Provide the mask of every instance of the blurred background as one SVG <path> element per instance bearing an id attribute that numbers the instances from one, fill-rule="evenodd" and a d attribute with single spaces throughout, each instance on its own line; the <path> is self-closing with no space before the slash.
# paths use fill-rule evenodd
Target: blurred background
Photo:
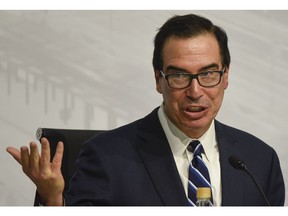
<path id="1" fill-rule="evenodd" d="M 143 117 L 162 102 L 162 97 L 156 92 L 152 65 L 153 39 L 159 27 L 170 17 L 177 14 L 195 13 L 206 17 L 225 29 L 228 35 L 232 62 L 230 69 L 230 84 L 227 90 L 222 107 L 217 119 L 227 124 L 249 132 L 265 141 L 278 152 L 286 184 L 288 180 L 288 148 L 287 144 L 288 136 L 286 132 L 288 118 L 287 111 L 288 77 L 286 71 L 288 67 L 288 11 L 230 10 L 171 11 L 167 10 L 46 10 L 0 10 L 0 166 L 0 206 L 32 206 L 36 188 L 23 173 L 20 166 L 5 150 L 7 146 L 19 147 L 23 145 L 28 145 L 31 140 L 36 140 L 36 131 L 38 127 L 70 128 L 79 129 L 111 129 Z"/>

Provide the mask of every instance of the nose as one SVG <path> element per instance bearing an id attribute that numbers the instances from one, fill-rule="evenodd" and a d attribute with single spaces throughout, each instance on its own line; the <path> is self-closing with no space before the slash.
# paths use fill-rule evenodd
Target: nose
<path id="1" fill-rule="evenodd" d="M 191 84 L 187 87 L 186 91 L 186 95 L 192 99 L 194 100 L 200 98 L 203 94 L 203 89 L 199 84 L 197 80 L 198 79 L 192 79 Z"/>

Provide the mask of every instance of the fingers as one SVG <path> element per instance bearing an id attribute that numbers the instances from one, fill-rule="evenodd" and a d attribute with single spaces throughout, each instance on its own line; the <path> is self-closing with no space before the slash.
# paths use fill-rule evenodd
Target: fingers
<path id="1" fill-rule="evenodd" d="M 47 168 L 50 168 L 50 147 L 49 142 L 46 137 L 45 139 L 44 137 L 42 138 L 41 139 L 41 149 L 40 166 L 40 170 L 47 170 Z"/>
<path id="2" fill-rule="evenodd" d="M 52 164 L 50 162 L 51 159 L 50 154 L 50 147 L 49 142 L 46 138 L 42 138 L 41 141 L 42 146 L 40 162 L 40 168 L 41 170 L 45 170 L 49 165 L 50 168 L 50 163 L 51 165 L 53 170 L 51 171 L 59 170 L 60 172 L 64 150 L 64 145 L 62 141 L 58 142 L 54 157 L 53 156 Z"/>
<path id="3" fill-rule="evenodd" d="M 30 161 L 29 163 L 29 151 L 27 147 L 25 146 L 24 146 L 20 148 L 21 154 L 21 160 L 22 168 L 24 172 L 24 173 L 28 174 L 29 176 L 28 172 L 29 172 Z"/>
<path id="4" fill-rule="evenodd" d="M 15 160 L 20 164 L 21 164 L 21 155 L 19 150 L 13 147 L 7 147 L 6 150 L 10 155 L 12 155 Z"/>
<path id="5" fill-rule="evenodd" d="M 31 173 L 35 175 L 37 175 L 37 174 L 39 170 L 39 154 L 37 145 L 35 142 L 31 142 L 30 145 L 30 154 L 28 147 L 24 146 L 23 145 L 20 149 L 20 151 L 17 149 L 13 147 L 7 147 L 6 151 L 14 157 L 17 162 L 21 165 L 22 165 L 22 169 L 24 173 L 31 177 Z"/>
<path id="6" fill-rule="evenodd" d="M 57 146 L 56 151 L 51 164 L 50 159 L 51 159 L 50 154 L 50 148 L 49 141 L 45 138 L 41 138 L 41 155 L 35 142 L 30 142 L 30 154 L 28 147 L 22 146 L 19 150 L 13 147 L 6 147 L 6 151 L 13 156 L 16 161 L 21 165 L 24 172 L 27 175 L 33 180 L 40 174 L 44 176 L 49 176 L 53 172 L 57 172 L 57 173 L 61 172 L 61 167 L 64 150 L 64 146 L 63 142 L 59 142 Z"/>
<path id="7" fill-rule="evenodd" d="M 53 158 L 52 165 L 52 169 L 55 171 L 62 171 L 60 170 L 61 168 L 62 161 L 64 150 L 64 146 L 63 142 L 59 141 L 61 142 L 58 142 L 55 154 Z"/>
<path id="8" fill-rule="evenodd" d="M 38 172 L 39 174 L 39 157 L 40 159 L 38 148 L 36 143 L 35 142 L 31 142 L 30 145 L 30 149 L 29 166 L 30 169 L 36 176 Z"/>

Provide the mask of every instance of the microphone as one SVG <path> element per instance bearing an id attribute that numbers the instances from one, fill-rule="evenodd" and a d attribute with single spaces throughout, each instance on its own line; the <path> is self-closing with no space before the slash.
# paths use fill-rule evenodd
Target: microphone
<path id="1" fill-rule="evenodd" d="M 231 155 L 233 156 L 230 156 L 228 160 L 229 160 L 230 165 L 236 169 L 237 169 L 241 170 L 245 172 L 250 176 L 260 192 L 265 201 L 268 207 L 270 204 L 268 200 L 261 187 L 254 177 L 252 173 L 249 171 L 243 161 L 236 156 L 235 155 Z"/>

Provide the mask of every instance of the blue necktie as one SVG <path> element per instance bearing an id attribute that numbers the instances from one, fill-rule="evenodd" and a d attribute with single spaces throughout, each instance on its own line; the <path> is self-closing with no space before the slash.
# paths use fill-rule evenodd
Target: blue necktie
<path id="1" fill-rule="evenodd" d="M 190 143 L 188 147 L 188 151 L 193 152 L 193 158 L 189 166 L 189 172 L 188 193 L 188 199 L 189 205 L 194 206 L 196 205 L 196 200 L 197 202 L 196 196 L 198 186 L 199 187 L 210 187 L 211 189 L 210 179 L 208 170 L 203 160 L 202 161 L 202 157 L 201 153 L 205 153 L 202 144 L 197 140 L 195 140 Z"/>

